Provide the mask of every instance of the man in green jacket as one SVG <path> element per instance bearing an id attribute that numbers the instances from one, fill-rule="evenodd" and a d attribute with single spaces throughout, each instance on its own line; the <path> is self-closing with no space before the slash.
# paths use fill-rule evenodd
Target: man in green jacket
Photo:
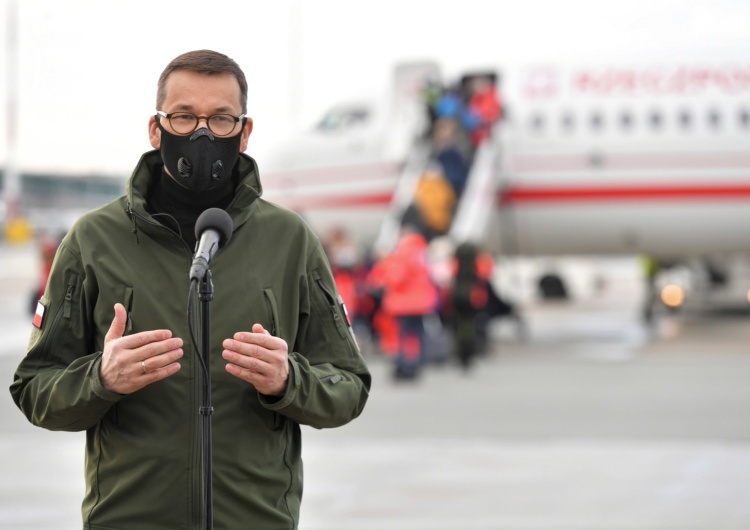
<path id="1" fill-rule="evenodd" d="M 320 242 L 300 217 L 260 198 L 262 191 L 256 161 L 244 154 L 253 123 L 246 115 L 247 84 L 243 73 L 231 58 L 203 49 L 181 55 L 169 64 L 159 79 L 156 114 L 149 120 L 149 137 L 154 150 L 144 154 L 131 176 L 126 195 L 81 217 L 59 247 L 45 293 L 39 302 L 26 357 L 21 361 L 10 390 L 14 400 L 31 423 L 51 430 L 86 431 L 86 491 L 82 507 L 84 530 L 166 530 L 203 528 L 206 509 L 201 477 L 202 439 L 202 373 L 188 325 L 189 272 L 196 242 L 194 222 L 207 208 L 225 209 L 233 221 L 233 237 L 210 261 L 214 287 L 211 326 L 213 477 L 213 523 L 215 529 L 297 529 L 302 493 L 301 424 L 323 429 L 344 425 L 363 412 L 370 386 L 370 375 L 353 337 Z"/>

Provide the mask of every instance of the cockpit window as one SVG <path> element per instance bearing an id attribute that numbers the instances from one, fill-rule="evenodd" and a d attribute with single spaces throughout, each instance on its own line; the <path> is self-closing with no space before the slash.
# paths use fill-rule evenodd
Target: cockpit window
<path id="1" fill-rule="evenodd" d="M 356 125 L 365 123 L 369 117 L 369 111 L 365 108 L 338 108 L 332 110 L 325 114 L 318 124 L 317 129 L 324 131 L 330 131 L 341 130 Z"/>

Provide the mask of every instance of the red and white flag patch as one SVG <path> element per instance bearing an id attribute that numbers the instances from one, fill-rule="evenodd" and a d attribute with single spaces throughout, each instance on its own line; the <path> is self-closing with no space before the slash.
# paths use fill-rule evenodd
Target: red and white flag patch
<path id="1" fill-rule="evenodd" d="M 39 302 L 38 302 L 32 324 L 37 328 L 41 329 L 43 324 L 44 319 L 46 310 L 46 306 Z"/>
<path id="2" fill-rule="evenodd" d="M 351 327 L 351 320 L 347 309 L 345 304 L 341 301 L 340 305 L 348 326 Z"/>

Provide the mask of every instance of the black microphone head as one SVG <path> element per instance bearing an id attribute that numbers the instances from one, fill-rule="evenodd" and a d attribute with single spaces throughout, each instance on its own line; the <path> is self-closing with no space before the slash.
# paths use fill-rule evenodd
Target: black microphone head
<path id="1" fill-rule="evenodd" d="M 227 212 L 222 209 L 216 208 L 209 208 L 202 213 L 197 219 L 195 227 L 195 233 L 196 239 L 200 240 L 202 234 L 205 230 L 212 229 L 218 233 L 220 238 L 219 243 L 219 248 L 224 246 L 231 238 L 233 230 L 233 223 L 231 218 Z"/>

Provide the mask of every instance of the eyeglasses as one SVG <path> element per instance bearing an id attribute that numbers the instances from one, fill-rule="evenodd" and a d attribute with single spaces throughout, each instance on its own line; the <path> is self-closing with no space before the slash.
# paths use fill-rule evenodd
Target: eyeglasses
<path id="1" fill-rule="evenodd" d="M 183 112 L 166 113 L 162 111 L 157 111 L 157 114 L 167 119 L 171 127 L 177 134 L 184 135 L 188 135 L 197 129 L 199 124 L 200 120 L 205 120 L 210 131 L 217 136 L 228 136 L 234 131 L 238 122 L 245 119 L 245 113 L 238 117 L 228 114 L 216 114 L 209 116 L 197 116 L 191 113 Z"/>

